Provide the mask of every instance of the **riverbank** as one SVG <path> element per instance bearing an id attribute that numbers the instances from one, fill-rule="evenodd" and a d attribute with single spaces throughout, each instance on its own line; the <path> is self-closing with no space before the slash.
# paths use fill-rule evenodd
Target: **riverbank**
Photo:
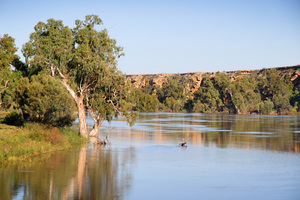
<path id="1" fill-rule="evenodd" d="M 0 163 L 8 161 L 24 160 L 29 157 L 43 154 L 56 151 L 65 150 L 69 149 L 86 141 L 80 136 L 77 130 L 70 128 L 61 128 L 61 129 L 54 127 L 43 125 L 42 124 L 28 123 L 23 127 L 19 127 L 11 126 L 4 124 L 0 123 Z"/>

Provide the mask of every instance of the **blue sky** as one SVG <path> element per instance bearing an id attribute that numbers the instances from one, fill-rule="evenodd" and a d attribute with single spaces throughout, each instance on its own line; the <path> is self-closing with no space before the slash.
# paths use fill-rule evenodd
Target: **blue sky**
<path id="1" fill-rule="evenodd" d="M 45 21 L 50 18 L 63 20 L 64 24 L 73 27 L 76 19 L 83 20 L 87 14 L 96 14 L 103 20 L 105 28 L 109 29 L 111 37 L 117 40 L 119 45 L 124 47 L 125 56 L 119 60 L 119 69 L 127 74 L 170 73 L 199 72 L 209 72 L 250 69 L 258 69 L 270 67 L 287 66 L 300 64 L 300 0 L 186 0 L 182 1 L 156 0 L 149 1 L 117 0 L 87 0 L 83 1 L 73 0 L 55 0 L 51 1 L 23 0 L 0 0 L 0 35 L 8 34 L 15 38 L 17 46 L 20 50 L 23 44 L 29 40 L 29 36 L 33 31 L 33 27 L 40 21 Z"/>

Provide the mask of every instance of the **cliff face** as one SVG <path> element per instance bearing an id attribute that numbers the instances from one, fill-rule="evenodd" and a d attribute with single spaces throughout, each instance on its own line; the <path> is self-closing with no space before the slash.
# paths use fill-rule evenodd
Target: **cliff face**
<path id="1" fill-rule="evenodd" d="M 143 88 L 147 86 L 156 86 L 161 87 L 167 80 L 170 77 L 178 75 L 187 83 L 186 88 L 190 90 L 192 95 L 201 86 L 202 78 L 208 75 L 212 78 L 216 77 L 217 72 L 204 72 L 206 73 L 198 72 L 193 73 L 167 74 L 155 74 L 127 75 L 127 80 L 129 80 L 135 88 Z M 300 65 L 293 66 L 281 67 L 274 68 L 279 71 L 281 75 L 286 77 L 290 79 L 297 89 L 299 89 L 300 81 Z M 237 77 L 244 76 L 250 76 L 250 74 L 255 73 L 261 74 L 264 69 L 258 70 L 241 70 L 235 71 L 219 72 L 222 73 L 227 73 L 230 78 L 233 82 Z"/>
<path id="2" fill-rule="evenodd" d="M 161 87 L 168 79 L 169 78 L 173 76 L 178 75 L 181 77 L 181 80 L 188 80 L 186 87 L 190 89 L 192 93 L 196 91 L 197 91 L 201 84 L 201 82 L 206 73 L 196 72 L 198 73 L 193 73 L 173 74 L 156 74 L 136 75 L 127 75 L 127 79 L 132 83 L 135 88 L 143 88 L 147 86 L 148 85 Z"/>

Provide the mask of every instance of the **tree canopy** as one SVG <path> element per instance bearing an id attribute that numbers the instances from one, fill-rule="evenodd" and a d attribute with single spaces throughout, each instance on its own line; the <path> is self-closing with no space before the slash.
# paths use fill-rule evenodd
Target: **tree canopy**
<path id="1" fill-rule="evenodd" d="M 128 90 L 124 75 L 117 69 L 117 59 L 123 55 L 122 48 L 116 45 L 116 40 L 109 37 L 107 29 L 98 30 L 97 27 L 102 25 L 102 21 L 97 15 L 87 15 L 84 21 L 75 20 L 75 28 L 71 29 L 67 26 L 64 26 L 61 20 L 48 19 L 46 23 L 40 22 L 35 26 L 35 30 L 30 36 L 30 41 L 24 45 L 22 51 L 31 70 L 36 70 L 47 71 L 53 77 L 60 77 L 64 86 L 69 92 L 75 101 L 77 105 L 79 116 L 79 125 L 81 134 L 85 137 L 87 137 L 85 114 L 86 108 L 93 118 L 95 123 L 94 129 L 91 134 L 95 135 L 99 130 L 104 120 L 109 120 L 118 115 L 124 115 L 131 125 L 135 119 L 135 113 L 131 111 L 131 107 L 127 104 L 119 102 L 125 100 Z"/>
<path id="2" fill-rule="evenodd" d="M 2 37 L 0 37 L 0 70 L 10 69 L 11 65 L 14 60 L 18 58 L 19 57 L 15 54 L 17 50 L 17 49 L 15 45 L 15 39 L 8 35 L 9 34 L 4 34 L 4 36 Z"/>
<path id="3" fill-rule="evenodd" d="M 9 81 L 13 78 L 11 72 L 12 66 L 14 61 L 18 59 L 18 57 L 16 54 L 17 49 L 15 45 L 15 41 L 12 37 L 7 34 L 6 34 L 2 37 L 0 37 L 0 108 L 3 104 L 4 92 L 7 90 Z"/>

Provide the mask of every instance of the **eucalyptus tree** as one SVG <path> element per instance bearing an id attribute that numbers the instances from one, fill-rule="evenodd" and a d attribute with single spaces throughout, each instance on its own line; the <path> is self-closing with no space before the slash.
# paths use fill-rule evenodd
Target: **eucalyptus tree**
<path id="1" fill-rule="evenodd" d="M 91 134 L 95 135 L 99 130 L 104 120 L 111 120 L 113 117 L 121 114 L 125 116 L 128 122 L 132 125 L 135 119 L 135 113 L 130 111 L 131 107 L 124 99 L 128 90 L 124 75 L 117 69 L 117 59 L 123 55 L 122 48 L 116 45 L 116 40 L 109 37 L 107 29 L 96 30 L 96 27 L 103 24 L 101 19 L 95 15 L 87 15 L 84 21 L 75 20 L 75 28 L 71 29 L 67 26 L 64 26 L 61 20 L 48 19 L 46 23 L 40 22 L 34 27 L 35 31 L 30 36 L 30 41 L 24 45 L 22 51 L 30 68 L 37 68 L 41 70 L 46 71 L 53 77 L 60 77 L 63 84 L 76 102 L 79 118 L 79 126 L 80 134 L 84 137 L 88 137 L 85 111 L 88 110 L 94 120 L 95 124 Z"/>
<path id="2" fill-rule="evenodd" d="M 163 83 L 162 87 L 158 89 L 157 93 L 159 101 L 163 104 L 167 97 L 172 97 L 176 100 L 183 99 L 185 99 L 188 94 L 185 87 L 185 81 L 187 80 L 181 80 L 181 78 L 179 75 L 175 75 L 175 76 L 167 78 L 167 82 Z"/>
<path id="3" fill-rule="evenodd" d="M 2 105 L 2 98 L 3 93 L 7 90 L 9 81 L 10 81 L 12 75 L 11 72 L 11 67 L 14 60 L 18 59 L 18 57 L 16 54 L 17 49 L 15 45 L 15 41 L 12 37 L 7 34 L 4 34 L 3 37 L 0 37 L 0 101 L 0 108 Z"/>
<path id="4" fill-rule="evenodd" d="M 292 90 L 292 84 L 290 81 L 286 81 L 279 71 L 273 68 L 274 69 L 265 69 L 261 70 L 262 76 L 258 77 L 258 87 L 262 95 L 262 100 L 267 101 L 267 100 L 271 100 L 274 104 L 274 108 L 277 110 L 289 111 L 291 109 L 290 100 L 292 96 L 293 91 Z"/>
<path id="5" fill-rule="evenodd" d="M 257 83 L 255 79 L 245 76 L 241 77 L 239 77 L 234 81 L 231 84 L 231 90 L 232 94 L 231 99 L 233 103 L 236 107 L 241 113 L 248 113 L 252 111 L 253 110 L 257 110 L 258 106 L 261 101 L 261 97 L 259 92 L 257 88 Z"/>
<path id="6" fill-rule="evenodd" d="M 5 35 L 2 37 L 0 37 L 0 71 L 7 69 L 10 69 L 10 67 L 13 61 L 19 57 L 15 54 L 17 50 L 17 49 L 15 45 L 15 41 L 14 38 L 13 38 L 7 34 L 3 34 Z"/>
<path id="7" fill-rule="evenodd" d="M 198 105 L 201 104 L 202 109 L 199 111 L 204 112 L 217 112 L 220 106 L 221 108 L 222 104 L 222 100 L 221 100 L 219 91 L 215 88 L 211 79 L 209 79 L 211 78 L 207 76 L 203 78 L 203 87 L 200 87 L 194 94 L 194 99 L 195 105 L 198 104 Z"/>
<path id="8" fill-rule="evenodd" d="M 228 97 L 228 93 L 229 95 L 231 94 L 230 87 L 231 82 L 229 77 L 228 74 L 227 74 L 223 72 L 217 72 L 217 73 L 214 79 L 214 84 L 216 88 L 219 92 L 220 93 L 220 97 L 225 106 L 226 106 Z"/>

